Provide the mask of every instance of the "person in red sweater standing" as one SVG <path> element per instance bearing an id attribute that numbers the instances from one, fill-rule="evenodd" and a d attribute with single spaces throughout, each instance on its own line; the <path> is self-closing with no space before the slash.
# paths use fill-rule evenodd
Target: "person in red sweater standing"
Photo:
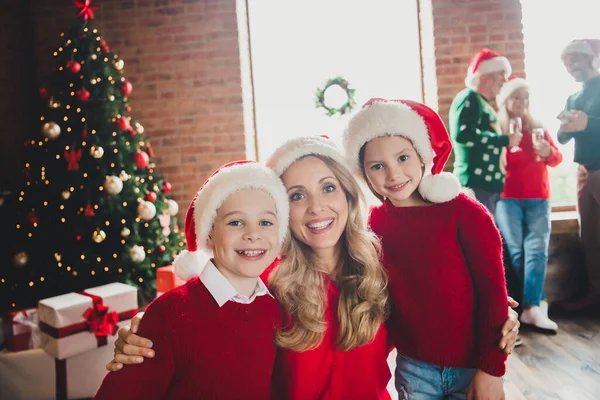
<path id="1" fill-rule="evenodd" d="M 461 186 L 456 177 L 442 170 L 452 148 L 448 133 L 438 114 L 422 103 L 406 100 L 371 99 L 349 122 L 344 133 L 344 146 L 348 160 L 383 204 L 371 210 L 370 226 L 381 239 L 384 265 L 389 277 L 389 289 L 393 304 L 390 325 L 392 338 L 397 349 L 396 386 L 400 399 L 423 398 L 469 398 L 504 399 L 501 376 L 505 373 L 506 355 L 497 345 L 503 323 L 507 318 L 508 303 L 502 259 L 502 241 L 491 215 L 483 205 L 461 191 Z"/>
<path id="2" fill-rule="evenodd" d="M 548 308 L 543 289 L 548 258 L 548 249 L 551 230 L 550 211 L 550 187 L 547 166 L 554 167 L 561 163 L 562 155 L 549 134 L 538 121 L 533 118 L 529 110 L 529 87 L 524 79 L 512 76 L 509 81 L 503 86 L 496 100 L 499 110 L 499 121 L 503 132 L 510 133 L 512 124 L 521 120 L 523 137 L 518 147 L 511 148 L 505 154 L 504 164 L 506 172 L 504 190 L 497 206 L 495 215 L 497 224 L 506 242 L 512 265 L 520 279 L 523 293 L 521 322 L 546 330 L 555 331 L 559 328 L 556 323 L 548 318 Z"/>
<path id="3" fill-rule="evenodd" d="M 188 250 L 181 253 L 175 260 L 175 267 L 181 270 L 202 270 L 199 277 L 189 280 L 186 284 L 159 297 L 149 305 L 139 329 L 140 334 L 152 340 L 157 356 L 136 367 L 127 367 L 119 374 L 111 373 L 107 375 L 95 396 L 96 400 L 129 399 L 250 399 L 263 400 L 271 398 L 271 380 L 276 354 L 274 335 L 282 326 L 282 315 L 279 306 L 259 277 L 275 259 L 288 230 L 289 202 L 281 180 L 269 169 L 254 162 L 229 163 L 215 172 L 198 191 L 186 214 L 185 229 Z"/>

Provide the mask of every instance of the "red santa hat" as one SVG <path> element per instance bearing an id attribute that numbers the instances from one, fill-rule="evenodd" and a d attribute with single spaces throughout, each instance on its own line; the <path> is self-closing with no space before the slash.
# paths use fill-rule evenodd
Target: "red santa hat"
<path id="1" fill-rule="evenodd" d="M 465 81 L 466 86 L 472 89 L 476 89 L 480 76 L 490 73 L 499 72 L 504 72 L 507 79 L 512 73 L 512 69 L 508 59 L 489 49 L 484 48 L 472 57 Z"/>
<path id="2" fill-rule="evenodd" d="M 281 176 L 290 165 L 296 161 L 306 156 L 313 155 L 319 155 L 328 157 L 346 167 L 347 167 L 345 159 L 341 152 L 327 136 L 324 135 L 320 136 L 305 136 L 292 139 L 279 146 L 267 161 L 266 165 L 274 170 L 277 175 Z"/>
<path id="3" fill-rule="evenodd" d="M 187 250 L 182 251 L 174 260 L 174 268 L 177 275 L 184 280 L 199 275 L 206 263 L 212 256 L 212 251 L 208 248 L 207 241 L 215 220 L 218 210 L 228 197 L 240 190 L 247 189 L 254 189 L 266 191 L 275 201 L 278 224 L 279 245 L 282 244 L 288 231 L 289 209 L 289 202 L 285 188 L 278 176 L 270 168 L 252 161 L 243 160 L 225 164 L 214 172 L 199 189 L 187 210 L 185 221 L 185 232 L 187 244 Z"/>
<path id="4" fill-rule="evenodd" d="M 592 66 L 596 69 L 600 68 L 600 39 L 578 39 L 570 42 L 563 50 L 561 54 L 561 58 L 568 54 L 580 53 L 592 56 Z"/>
<path id="5" fill-rule="evenodd" d="M 374 98 L 368 101 L 358 113 L 351 118 L 345 130 L 343 140 L 346 157 L 358 174 L 363 176 L 359 158 L 361 148 L 372 139 L 389 135 L 397 135 L 409 139 L 425 165 L 425 172 L 418 189 L 423 198 L 434 203 L 446 202 L 456 197 L 461 192 L 461 186 L 457 178 L 451 173 L 443 172 L 444 166 L 452 150 L 451 141 L 447 130 L 438 114 L 426 105 L 410 100 L 389 100 Z"/>
<path id="6" fill-rule="evenodd" d="M 503 85 L 496 97 L 496 102 L 498 106 L 503 105 L 507 100 L 515 91 L 519 89 L 524 88 L 528 89 L 529 87 L 525 79 L 515 76 L 511 76 L 507 82 Z"/>

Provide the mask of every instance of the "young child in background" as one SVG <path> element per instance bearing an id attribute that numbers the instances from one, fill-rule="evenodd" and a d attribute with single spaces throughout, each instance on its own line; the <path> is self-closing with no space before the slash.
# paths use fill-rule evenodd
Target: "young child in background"
<path id="1" fill-rule="evenodd" d="M 371 211 L 370 226 L 382 240 L 383 262 L 389 278 L 388 286 L 393 304 L 390 326 L 392 339 L 397 349 L 396 387 L 402 400 L 420 396 L 466 398 L 480 398 L 501 399 L 504 395 L 501 377 L 505 372 L 506 355 L 497 345 L 503 323 L 507 318 L 508 302 L 502 260 L 502 245 L 500 235 L 490 214 L 484 206 L 461 191 L 460 183 L 452 174 L 441 172 L 452 148 L 448 133 L 438 114 L 423 104 L 406 100 L 371 99 L 350 121 L 344 134 L 344 145 L 347 158 L 382 203 Z"/>
<path id="2" fill-rule="evenodd" d="M 200 264 L 205 265 L 199 277 L 190 279 L 186 284 L 159 297 L 149 305 L 139 329 L 140 334 L 152 340 L 157 356 L 137 366 L 124 368 L 119 374 L 108 373 L 94 398 L 99 399 L 129 398 L 134 399 L 242 399 L 262 400 L 271 398 L 271 381 L 276 352 L 274 335 L 282 326 L 282 313 L 278 304 L 259 277 L 276 258 L 288 230 L 289 204 L 286 191 L 280 179 L 271 169 L 253 162 L 244 161 L 227 164 L 216 171 L 198 191 L 186 214 L 185 228 L 188 250 L 175 259 L 175 266 L 180 270 L 197 270 Z"/>

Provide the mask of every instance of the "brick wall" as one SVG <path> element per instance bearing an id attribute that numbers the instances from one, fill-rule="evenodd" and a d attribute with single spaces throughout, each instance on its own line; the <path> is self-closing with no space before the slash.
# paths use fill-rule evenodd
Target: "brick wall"
<path id="1" fill-rule="evenodd" d="M 514 73 L 522 75 L 524 71 L 524 49 L 521 19 L 522 19 L 520 0 L 429 0 L 431 4 L 434 32 L 435 60 L 437 79 L 439 113 L 447 123 L 448 118 L 448 110 L 454 96 L 464 88 L 464 80 L 471 57 L 483 47 L 487 47 L 500 53 L 508 58 L 512 65 Z"/>
<path id="2" fill-rule="evenodd" d="M 236 7 L 236 0 L 105 0 L 94 2 L 101 7 L 95 11 L 98 28 L 112 51 L 116 51 L 125 62 L 124 75 L 135 85 L 130 100 L 133 114 L 146 127 L 146 133 L 152 137 L 152 145 L 157 158 L 157 171 L 165 175 L 173 185 L 173 194 L 184 210 L 193 194 L 211 172 L 223 163 L 245 157 L 245 144 Z M 59 34 L 72 23 L 76 9 L 70 0 L 37 0 L 30 11 L 33 33 L 33 55 L 36 68 L 34 72 L 42 82 L 50 73 L 52 54 L 59 42 Z M 10 115 L 5 105 L 0 104 L 1 115 Z M 15 22 L 14 32 L 18 34 L 19 22 Z M 4 60 L 1 68 L 8 68 Z M 0 42 L 3 49 L 7 46 Z"/>

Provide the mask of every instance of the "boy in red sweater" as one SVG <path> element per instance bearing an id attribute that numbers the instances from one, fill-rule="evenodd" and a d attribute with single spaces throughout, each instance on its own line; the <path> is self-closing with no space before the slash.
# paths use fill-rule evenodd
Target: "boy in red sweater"
<path id="1" fill-rule="evenodd" d="M 198 270 L 204 266 L 200 276 L 158 298 L 149 305 L 139 329 L 140 334 L 152 340 L 157 356 L 138 366 L 125 368 L 118 374 L 110 373 L 106 376 L 95 398 L 108 400 L 124 398 L 133 399 L 269 399 L 271 395 L 271 381 L 276 351 L 273 334 L 282 326 L 281 311 L 277 302 L 260 279 L 261 274 L 275 259 L 288 230 L 289 204 L 284 186 L 272 170 L 253 162 L 246 161 L 227 164 L 215 172 L 198 191 L 186 214 L 185 228 L 188 250 L 179 255 L 175 261 L 175 268 L 180 271 Z"/>
<path id="2" fill-rule="evenodd" d="M 391 334 L 398 353 L 396 373 L 396 387 L 401 398 L 442 398 L 449 395 L 455 398 L 466 398 L 468 392 L 475 398 L 502 399 L 504 394 L 501 377 L 505 372 L 506 354 L 497 346 L 503 322 L 507 319 L 508 302 L 503 271 L 501 238 L 490 214 L 484 206 L 463 193 L 457 178 L 442 170 L 452 148 L 448 133 L 439 116 L 427 106 L 413 101 L 372 99 L 350 121 L 344 134 L 344 145 L 348 159 L 382 203 L 371 211 L 370 226 L 382 241 L 383 263 L 388 275 L 393 307 L 390 324 Z"/>

